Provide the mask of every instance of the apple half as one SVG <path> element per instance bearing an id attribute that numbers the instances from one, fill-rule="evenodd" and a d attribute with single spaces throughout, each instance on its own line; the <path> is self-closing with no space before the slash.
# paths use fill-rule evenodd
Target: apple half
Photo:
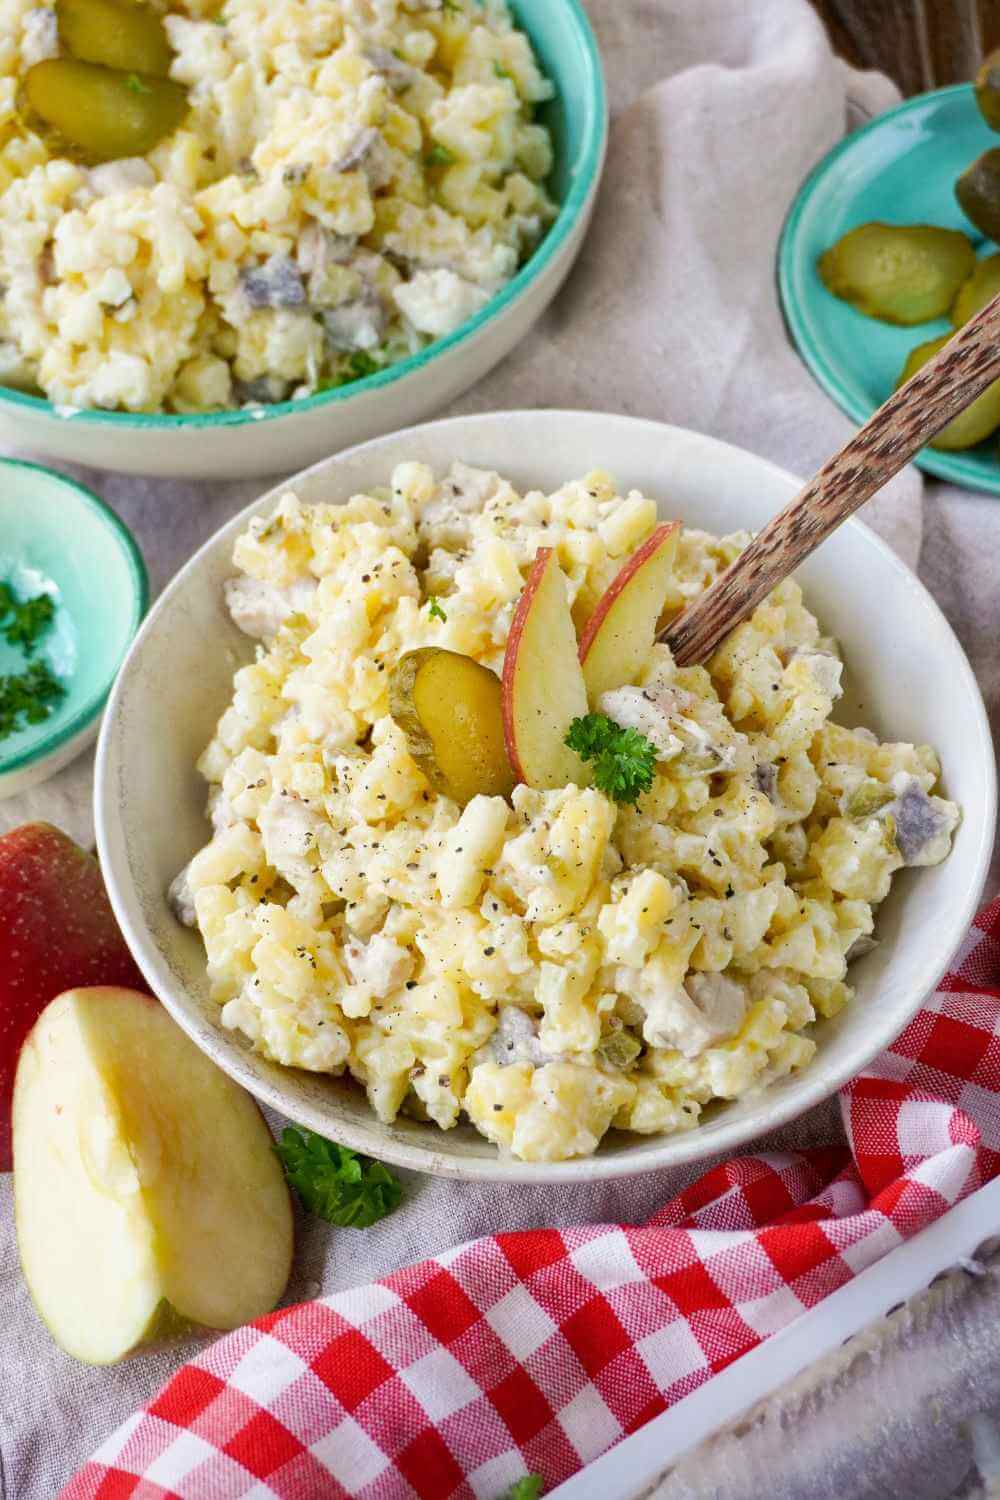
<path id="1" fill-rule="evenodd" d="M 506 645 L 502 678 L 502 707 L 506 751 L 517 780 L 539 790 L 592 783 L 592 770 L 564 742 L 572 720 L 588 713 L 587 693 L 579 661 L 576 632 L 568 600 L 566 581 L 552 548 L 540 548 L 516 606 Z"/>
<path id="2" fill-rule="evenodd" d="M 284 1291 L 291 1268 L 293 1225 L 289 1194 L 266 1124 L 255 1102 L 205 1057 L 153 999 L 132 990 L 93 987 L 65 992 L 48 1004 L 24 1044 L 18 1064 L 13 1105 L 16 1228 L 22 1268 L 36 1308 L 58 1344 L 68 1353 L 92 1365 L 115 1362 L 142 1345 L 198 1328 L 228 1331 L 273 1309 Z"/>
<path id="3" fill-rule="evenodd" d="M 680 521 L 659 524 L 623 565 L 600 599 L 580 635 L 579 653 L 589 704 L 596 710 L 604 693 L 634 682 L 647 662 L 672 574 L 680 532 Z"/>

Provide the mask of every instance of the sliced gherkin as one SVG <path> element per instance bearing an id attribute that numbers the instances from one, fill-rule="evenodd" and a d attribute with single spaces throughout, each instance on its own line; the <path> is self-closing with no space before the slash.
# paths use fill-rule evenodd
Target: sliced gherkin
<path id="1" fill-rule="evenodd" d="M 88 164 L 145 154 L 178 126 L 187 109 L 187 94 L 181 85 L 169 79 L 144 74 L 126 73 L 71 58 L 42 60 L 27 71 L 18 94 L 18 109 L 25 126 L 40 136 L 54 151 Z"/>
<path id="2" fill-rule="evenodd" d="M 147 5 L 126 0 L 56 0 L 56 14 L 60 40 L 71 57 L 125 71 L 156 76 L 167 76 L 172 55 L 162 18 Z"/>
<path id="3" fill-rule="evenodd" d="M 1000 292 L 1000 254 L 994 254 L 978 261 L 974 272 L 961 288 L 951 310 L 950 318 L 955 328 L 965 324 Z"/>
<path id="4" fill-rule="evenodd" d="M 981 64 L 975 79 L 975 97 L 982 116 L 991 129 L 1000 131 L 1000 48 L 988 54 Z"/>
<path id="5" fill-rule="evenodd" d="M 984 440 L 1000 425 L 1000 380 L 996 380 L 965 410 L 956 417 L 932 440 L 930 446 L 938 450 L 949 451 L 972 447 Z M 951 334 L 920 344 L 910 352 L 897 383 L 897 387 L 910 378 L 950 340 Z"/>
<path id="6" fill-rule="evenodd" d="M 1000 147 L 988 150 L 975 160 L 957 180 L 955 187 L 955 194 L 960 206 L 968 219 L 985 235 L 1000 244 Z"/>
<path id="7" fill-rule="evenodd" d="M 975 254 L 969 238 L 960 232 L 929 225 L 903 226 L 872 222 L 849 231 L 819 258 L 819 274 L 829 290 L 868 316 L 897 324 L 908 325 L 927 321 L 947 313 L 960 288 L 975 269 Z"/>

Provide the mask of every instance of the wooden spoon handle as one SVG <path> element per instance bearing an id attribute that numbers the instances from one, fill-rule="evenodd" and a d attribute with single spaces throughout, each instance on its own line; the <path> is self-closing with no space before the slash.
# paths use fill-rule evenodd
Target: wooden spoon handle
<path id="1" fill-rule="evenodd" d="M 717 581 L 664 630 L 658 639 L 670 646 L 678 666 L 706 661 L 723 638 L 743 619 L 835 529 L 904 466 L 910 458 L 1000 376 L 1000 299 L 998 295 L 880 407 L 850 440 L 762 530 Z"/>

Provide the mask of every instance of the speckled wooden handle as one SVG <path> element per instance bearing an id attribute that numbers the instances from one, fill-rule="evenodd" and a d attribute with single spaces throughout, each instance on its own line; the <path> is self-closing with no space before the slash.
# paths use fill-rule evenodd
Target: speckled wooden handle
<path id="1" fill-rule="evenodd" d="M 844 520 L 856 511 L 959 413 L 968 407 L 1000 373 L 1000 295 L 966 325 L 904 385 L 897 390 L 872 417 L 775 518 L 771 520 L 719 579 L 660 634 L 680 666 L 704 662 L 724 638 Z"/>

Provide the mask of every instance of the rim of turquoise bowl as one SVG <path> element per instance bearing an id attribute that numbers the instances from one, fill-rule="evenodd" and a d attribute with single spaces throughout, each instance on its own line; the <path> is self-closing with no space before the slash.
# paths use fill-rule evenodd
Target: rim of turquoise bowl
<path id="1" fill-rule="evenodd" d="M 133 587 L 133 615 L 123 647 L 103 687 L 65 724 L 49 735 L 42 735 L 33 745 L 16 756 L 6 759 L 0 753 L 0 774 L 5 776 L 52 754 L 85 729 L 102 711 L 121 666 L 148 608 L 150 593 L 148 571 L 138 544 L 126 524 L 100 496 L 78 481 L 47 466 L 21 459 L 0 458 L 0 469 L 20 469 L 33 471 L 72 489 L 115 535 L 127 563 Z"/>
<path id="2" fill-rule="evenodd" d="M 813 334 L 797 293 L 795 275 L 799 260 L 796 242 L 800 224 L 816 186 L 842 155 L 853 148 L 861 138 L 878 130 L 890 120 L 927 106 L 929 101 L 960 94 L 973 95 L 975 86 L 968 82 L 950 85 L 915 96 L 884 112 L 846 136 L 821 158 L 802 183 L 783 226 L 778 248 L 778 284 L 784 314 L 798 352 L 818 384 L 853 421 L 863 425 L 877 408 L 856 400 L 844 389 L 840 376 L 827 358 L 822 344 Z M 993 461 L 994 474 L 984 470 L 981 462 L 924 448 L 910 462 L 936 477 L 952 481 L 967 489 L 1000 493 L 1000 463 Z"/>
<path id="3" fill-rule="evenodd" d="M 579 221 L 600 170 L 608 129 L 607 93 L 598 44 L 581 0 L 560 0 L 582 46 L 586 70 L 585 97 L 590 103 L 576 165 L 571 167 L 570 186 L 549 231 L 513 279 L 487 303 L 483 309 L 454 332 L 378 372 L 348 384 L 307 397 L 245 409 L 193 414 L 119 412 L 94 409 L 73 410 L 71 415 L 59 416 L 60 404 L 0 386 L 0 403 L 50 415 L 61 421 L 105 425 L 134 431 L 227 428 L 276 419 L 291 413 L 301 413 L 342 403 L 358 395 L 387 387 L 471 339 L 503 312 L 550 262 Z"/>

